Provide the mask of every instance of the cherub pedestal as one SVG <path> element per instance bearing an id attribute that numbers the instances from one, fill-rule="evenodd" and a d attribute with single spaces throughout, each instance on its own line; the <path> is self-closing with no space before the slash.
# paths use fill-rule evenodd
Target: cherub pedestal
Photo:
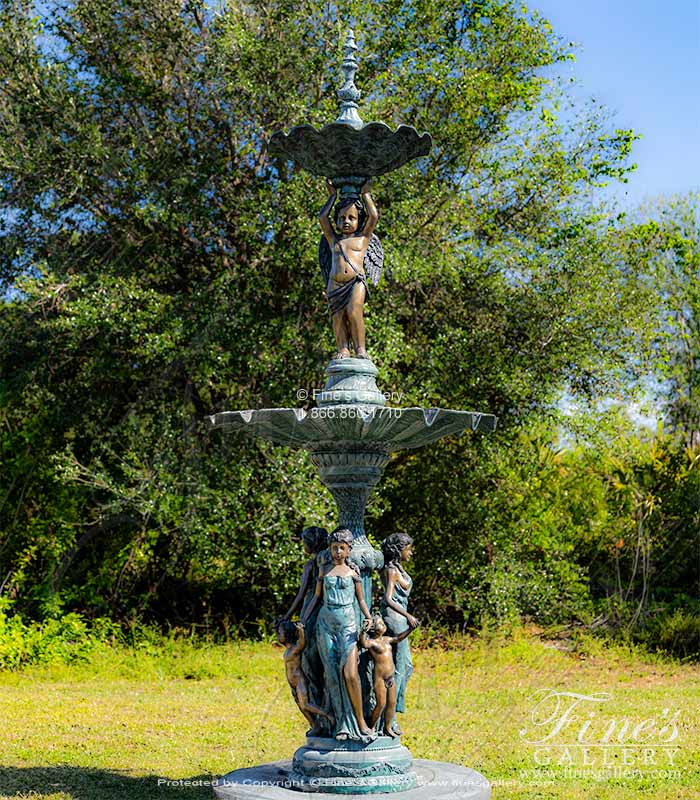
<path id="1" fill-rule="evenodd" d="M 385 601 L 394 608 L 372 623 L 372 574 L 386 566 L 384 554 L 371 546 L 364 531 L 366 501 L 394 451 L 424 446 L 443 437 L 468 431 L 490 432 L 497 422 L 492 415 L 455 410 L 388 407 L 377 385 L 378 371 L 364 349 L 363 327 L 358 329 L 357 319 L 339 334 L 334 316 L 337 344 L 350 334 L 357 357 L 341 346 L 326 369 L 327 382 L 316 395 L 317 407 L 311 409 L 285 408 L 224 412 L 210 417 L 212 427 L 242 432 L 282 445 L 306 449 L 337 504 L 338 526 L 311 565 L 315 571 L 315 596 L 309 595 L 297 629 L 303 632 L 321 606 L 318 618 L 295 647 L 294 623 L 287 621 L 280 636 L 286 645 L 287 676 L 300 709 L 309 720 L 321 708 L 307 699 L 310 694 L 324 711 L 290 761 L 237 770 L 218 780 L 213 793 L 219 798 L 280 800 L 311 791 L 317 799 L 391 792 L 407 800 L 436 800 L 454 798 L 485 800 L 491 796 L 488 782 L 475 771 L 454 765 L 413 759 L 392 717 L 397 695 L 389 646 L 404 642 L 417 621 L 387 594 Z M 371 230 L 365 240 L 351 208 L 338 234 L 330 226 L 329 213 L 338 193 L 341 207 L 350 208 L 346 198 L 363 196 L 357 208 L 369 206 L 367 182 L 429 152 L 431 137 L 404 125 L 394 132 L 380 123 L 363 124 L 357 113 L 355 44 L 351 31 L 345 43 L 345 82 L 338 94 L 342 102 L 340 118 L 320 131 L 305 125 L 273 136 L 269 148 L 311 172 L 325 176 L 334 187 L 320 219 L 332 259 L 329 283 L 335 273 L 341 286 L 346 279 L 358 287 L 356 294 L 364 297 L 364 266 Z M 311 637 L 324 665 L 316 680 L 308 681 L 300 653 Z M 386 569 L 405 589 L 407 576 L 398 557 Z M 396 615 L 403 623 L 402 632 L 390 630 Z"/>

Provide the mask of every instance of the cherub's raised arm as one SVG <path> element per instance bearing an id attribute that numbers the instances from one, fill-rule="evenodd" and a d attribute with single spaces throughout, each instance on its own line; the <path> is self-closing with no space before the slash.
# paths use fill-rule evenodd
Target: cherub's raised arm
<path id="1" fill-rule="evenodd" d="M 367 633 L 363 628 L 361 630 L 358 637 L 358 641 L 361 647 L 368 650 L 369 645 L 369 641 Z"/>
<path id="2" fill-rule="evenodd" d="M 369 180 L 361 187 L 361 196 L 367 212 L 367 220 L 362 232 L 368 239 L 372 236 L 378 220 L 378 212 L 373 200 L 369 191 Z"/>
<path id="3" fill-rule="evenodd" d="M 304 627 L 303 623 L 299 622 L 295 624 L 298 632 L 298 640 L 292 651 L 292 655 L 297 655 L 301 653 L 305 646 L 305 634 Z"/>
<path id="4" fill-rule="evenodd" d="M 415 629 L 415 627 L 409 627 L 401 633 L 395 637 L 391 637 L 390 640 L 392 645 L 398 643 L 409 636 Z"/>
<path id="5" fill-rule="evenodd" d="M 337 191 L 330 181 L 326 180 L 329 197 L 319 213 L 319 221 L 325 237 L 331 248 L 334 246 L 336 237 L 334 229 L 330 219 L 330 212 L 336 199 Z"/>

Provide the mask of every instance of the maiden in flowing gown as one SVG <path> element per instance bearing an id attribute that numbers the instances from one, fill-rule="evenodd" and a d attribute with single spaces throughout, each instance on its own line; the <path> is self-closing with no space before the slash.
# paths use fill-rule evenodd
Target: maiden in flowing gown
<path id="1" fill-rule="evenodd" d="M 408 611 L 408 604 L 413 582 L 403 566 L 412 556 L 413 540 L 407 534 L 397 533 L 386 538 L 382 543 L 385 560 L 385 566 L 383 577 L 385 592 L 380 605 L 380 609 L 390 635 L 398 636 L 407 630 L 417 627 L 419 623 Z M 396 645 L 395 655 L 396 711 L 404 714 L 406 706 L 405 699 L 406 685 L 413 671 L 409 640 L 405 638 Z M 402 732 L 397 722 L 394 722 L 393 729 L 397 734 Z"/>
<path id="2" fill-rule="evenodd" d="M 375 736 L 365 722 L 362 709 L 362 697 L 358 669 L 357 628 L 355 608 L 356 600 L 368 627 L 371 623 L 371 616 L 363 595 L 361 578 L 354 568 L 346 562 L 352 546 L 352 533 L 345 529 L 338 529 L 329 536 L 329 543 L 333 564 L 318 578 L 314 600 L 306 610 L 305 617 L 311 616 L 317 604 L 323 602 L 316 621 L 316 640 L 319 654 L 323 662 L 327 703 L 335 719 L 332 734 L 338 740 L 350 739 L 368 741 Z"/>

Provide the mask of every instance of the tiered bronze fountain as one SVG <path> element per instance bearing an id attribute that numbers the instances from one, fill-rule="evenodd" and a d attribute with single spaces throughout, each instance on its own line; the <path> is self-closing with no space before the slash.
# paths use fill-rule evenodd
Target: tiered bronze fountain
<path id="1" fill-rule="evenodd" d="M 306 124 L 271 136 L 269 151 L 328 181 L 328 198 L 319 215 L 322 234 L 318 255 L 338 352 L 326 368 L 327 380 L 312 409 L 286 408 L 222 412 L 210 418 L 212 427 L 259 436 L 275 444 L 306 449 L 338 506 L 338 527 L 331 533 L 313 526 L 301 534 L 309 559 L 304 568 L 299 593 L 287 613 L 275 621 L 279 641 L 285 645 L 286 674 L 294 699 L 310 726 L 306 740 L 290 760 L 235 771 L 217 781 L 214 795 L 229 800 L 290 799 L 311 791 L 315 798 L 394 792 L 408 800 L 486 799 L 491 796 L 488 782 L 475 771 L 452 764 L 414 759 L 402 742 L 396 713 L 405 711 L 406 685 L 412 671 L 408 636 L 419 623 L 409 612 L 411 538 L 399 532 L 384 539 L 381 552 L 373 548 L 365 535 L 364 516 L 368 498 L 394 451 L 421 447 L 450 434 L 493 431 L 497 422 L 493 415 L 434 408 L 390 408 L 376 384 L 377 371 L 365 348 L 363 306 L 369 295 L 368 281 L 377 286 L 383 266 L 383 251 L 374 230 L 378 216 L 369 188 L 371 179 L 397 169 L 413 159 L 428 155 L 432 145 L 431 135 L 402 124 L 395 132 L 382 123 L 363 124 L 358 112 L 356 44 L 351 30 L 344 44 L 344 84 L 338 92 L 342 110 L 337 120 L 318 131 Z M 371 615 L 374 570 L 380 572 L 383 585 L 380 613 Z M 291 619 L 301 609 L 300 619 Z"/>

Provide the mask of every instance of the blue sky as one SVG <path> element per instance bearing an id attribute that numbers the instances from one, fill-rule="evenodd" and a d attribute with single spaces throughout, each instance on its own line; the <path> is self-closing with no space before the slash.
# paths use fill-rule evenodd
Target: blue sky
<path id="1" fill-rule="evenodd" d="M 616 112 L 615 123 L 617 127 L 633 129 L 644 137 L 634 145 L 633 160 L 639 165 L 626 186 L 614 190 L 614 195 L 625 205 L 635 206 L 645 200 L 700 188 L 700 0 L 529 0 L 525 0 L 528 8 L 537 10 L 550 21 L 556 33 L 578 44 L 576 61 L 564 68 L 578 81 L 580 95 L 594 98 Z"/>

